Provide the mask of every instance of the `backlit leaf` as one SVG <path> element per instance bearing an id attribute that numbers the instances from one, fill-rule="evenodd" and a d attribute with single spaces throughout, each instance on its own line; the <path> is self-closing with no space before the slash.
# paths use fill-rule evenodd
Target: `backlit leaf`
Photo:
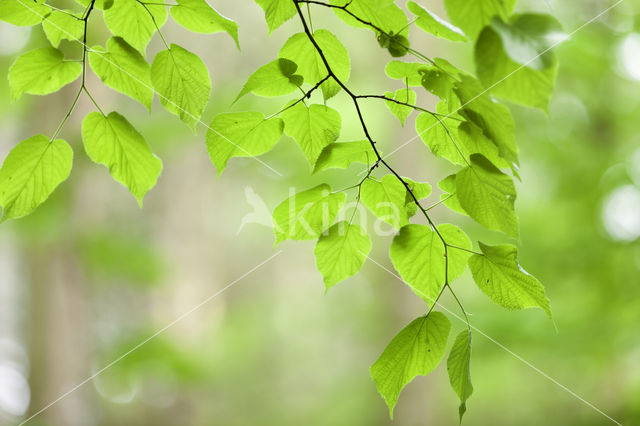
<path id="1" fill-rule="evenodd" d="M 31 26 L 36 25 L 43 21 L 44 18 L 51 13 L 51 8 L 48 6 L 32 0 L 0 0 L 0 20 L 4 21 L 17 26 Z"/>
<path id="2" fill-rule="evenodd" d="M 245 95 L 251 92 L 259 96 L 272 97 L 285 95 L 295 91 L 303 84 L 303 77 L 296 73 L 297 69 L 297 65 L 288 59 L 280 58 L 269 63 L 259 68 L 251 75 L 236 99 L 236 101 Z"/>
<path id="3" fill-rule="evenodd" d="M 168 17 L 166 6 L 162 5 L 144 5 L 136 0 L 114 0 L 113 5 L 104 11 L 104 20 L 109 30 L 116 36 L 120 36 L 129 44 L 144 54 L 146 50 L 147 45 L 157 30 L 156 26 L 161 29 Z"/>
<path id="4" fill-rule="evenodd" d="M 463 330 L 457 336 L 448 356 L 447 363 L 447 367 L 450 383 L 452 387 L 462 402 L 459 407 L 459 417 L 461 422 L 463 414 L 466 412 L 466 400 L 471 396 L 473 389 L 470 373 L 471 341 L 471 334 L 470 330 Z"/>
<path id="5" fill-rule="evenodd" d="M 84 30 L 84 22 L 76 17 L 72 16 L 72 11 L 53 11 L 42 24 L 45 35 L 53 47 L 57 48 L 62 40 L 82 41 Z"/>
<path id="6" fill-rule="evenodd" d="M 264 10 L 265 18 L 270 34 L 284 23 L 293 17 L 296 13 L 296 9 L 294 3 L 289 0 L 255 0 L 258 5 Z"/>
<path id="7" fill-rule="evenodd" d="M 453 24 L 461 28 L 471 39 L 475 40 L 482 29 L 489 23 L 494 16 L 500 17 L 506 20 L 514 9 L 516 0 L 443 0 L 448 14 Z"/>
<path id="8" fill-rule="evenodd" d="M 385 96 L 394 100 L 408 104 L 415 105 L 416 99 L 416 94 L 413 90 L 406 88 L 402 89 L 398 89 L 395 93 L 390 92 L 386 92 Z M 396 102 L 385 100 L 385 102 L 390 111 L 397 117 L 403 126 L 406 120 L 413 111 L 412 107 L 396 103 Z"/>
<path id="9" fill-rule="evenodd" d="M 355 162 L 367 164 L 371 164 L 375 160 L 375 155 L 370 144 L 367 140 L 360 141 L 337 143 L 333 143 L 325 147 L 318 158 L 315 164 L 314 173 L 320 171 L 332 168 L 338 168 L 345 169 Z"/>
<path id="10" fill-rule="evenodd" d="M 238 32 L 238 25 L 233 21 L 223 16 L 210 6 L 206 0 L 177 0 L 177 5 L 170 8 L 171 15 L 177 23 L 189 30 L 198 33 L 210 33 L 225 32 L 231 36 L 239 49 Z"/>
<path id="11" fill-rule="evenodd" d="M 416 25 L 425 31 L 439 37 L 454 41 L 467 41 L 467 37 L 462 30 L 439 17 L 422 6 L 412 1 L 409 1 L 406 8 L 417 17 Z"/>

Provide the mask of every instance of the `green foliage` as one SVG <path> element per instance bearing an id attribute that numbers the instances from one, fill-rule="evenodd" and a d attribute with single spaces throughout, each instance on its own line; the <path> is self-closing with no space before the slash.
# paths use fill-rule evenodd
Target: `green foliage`
<path id="1" fill-rule="evenodd" d="M 389 92 L 385 92 L 385 97 L 407 104 L 415 105 L 416 99 L 416 93 L 412 90 L 408 88 L 403 89 L 398 89 L 395 93 Z M 403 126 L 409 116 L 413 111 L 412 107 L 404 105 L 391 101 L 385 101 L 385 102 L 390 111 L 395 115 Z"/>
<path id="2" fill-rule="evenodd" d="M 509 17 L 515 6 L 517 0 L 475 0 L 471 1 L 465 0 L 444 0 L 447 12 L 453 24 L 459 27 L 471 38 L 475 40 L 483 28 L 490 23 L 494 16 L 498 16 L 504 19 Z"/>
<path id="3" fill-rule="evenodd" d="M 375 363 L 370 368 L 371 376 L 377 387 L 379 392 L 386 401 L 390 411 L 390 416 L 393 417 L 393 411 L 402 389 L 418 375 L 427 375 L 438 365 L 443 356 L 451 326 L 449 321 L 445 315 L 439 312 L 430 312 L 428 315 L 415 319 L 395 336 Z"/>
<path id="4" fill-rule="evenodd" d="M 270 150 L 279 141 L 284 129 L 284 123 L 282 119 L 278 118 L 265 119 L 263 114 L 256 112 L 241 112 L 239 113 L 224 113 L 216 116 L 210 124 L 206 137 L 207 150 L 211 160 L 216 167 L 219 176 L 226 167 L 228 160 L 233 157 L 243 157 L 260 155 Z"/>
<path id="5" fill-rule="evenodd" d="M 120 37 L 112 37 L 107 42 L 107 50 L 99 46 L 95 46 L 89 54 L 89 63 L 91 68 L 104 84 L 140 102 L 150 110 L 154 95 L 151 78 L 151 67 L 140 53 Z"/>
<path id="6" fill-rule="evenodd" d="M 334 168 L 339 168 L 344 169 L 355 163 L 359 163 L 370 164 L 374 158 L 374 154 L 367 140 L 360 141 L 337 143 L 333 143 L 325 147 L 318 158 L 315 164 L 314 173 L 324 170 Z"/>
<path id="7" fill-rule="evenodd" d="M 51 13 L 52 9 L 48 6 L 32 0 L 0 0 L 0 19 L 13 25 L 20 26 L 32 26 L 40 23 Z"/>
<path id="8" fill-rule="evenodd" d="M 288 0 L 255 0 L 258 5 L 264 10 L 265 18 L 269 30 L 269 34 L 279 27 L 285 22 L 292 18 L 295 14 L 296 10 L 293 2 Z"/>
<path id="9" fill-rule="evenodd" d="M 162 163 L 160 159 L 153 155 L 150 148 L 142 135 L 121 115 L 116 112 L 111 112 L 107 117 L 97 112 L 93 112 L 85 117 L 82 127 L 82 136 L 85 149 L 89 157 L 95 162 L 107 166 L 113 178 L 127 187 L 138 200 L 141 206 L 143 197 L 155 184 L 162 170 Z"/>
<path id="10" fill-rule="evenodd" d="M 79 40 L 83 38 L 84 26 L 83 21 L 74 15 L 72 11 L 67 10 L 65 11 L 53 11 L 42 24 L 45 35 L 53 47 L 57 48 L 62 40 Z"/>
<path id="11" fill-rule="evenodd" d="M 430 304 L 437 299 L 440 292 L 445 283 L 445 275 L 450 283 L 460 276 L 466 269 L 469 253 L 463 250 L 449 249 L 445 257 L 445 248 L 442 238 L 450 244 L 467 249 L 471 249 L 471 242 L 464 232 L 456 226 L 449 224 L 442 224 L 437 227 L 438 233 L 427 226 L 411 224 L 403 227 L 395 237 L 391 245 L 389 253 L 394 266 L 402 278 L 412 289 L 417 294 Z"/>
<path id="12" fill-rule="evenodd" d="M 387 76 L 393 79 L 398 79 L 403 81 L 403 83 L 410 87 L 422 85 L 422 79 L 423 73 L 428 70 L 433 68 L 422 63 L 414 62 L 406 62 L 395 60 L 388 62 L 385 68 L 385 72 Z"/>
<path id="13" fill-rule="evenodd" d="M 104 11 L 104 20 L 109 30 L 116 36 L 120 36 L 129 44 L 145 55 L 147 45 L 157 30 L 165 24 L 168 16 L 166 7 L 162 5 L 146 5 L 134 0 L 114 0 L 112 6 Z"/>
<path id="14" fill-rule="evenodd" d="M 182 121 L 195 128 L 208 102 L 211 89 L 211 82 L 208 70 L 203 61 L 196 55 L 173 43 L 169 49 L 159 52 L 155 57 L 151 69 L 151 81 L 159 96 L 161 104 L 169 111 L 179 116 Z"/>
<path id="15" fill-rule="evenodd" d="M 235 42 L 238 48 L 240 47 L 238 37 L 238 25 L 233 21 L 224 17 L 214 9 L 204 0 L 177 0 L 177 6 L 171 7 L 170 12 L 173 19 L 179 24 L 191 31 L 198 33 L 210 33 L 225 32 L 229 34 Z"/>
<path id="16" fill-rule="evenodd" d="M 36 135 L 21 142 L 13 148 L 5 160 L 0 171 L 0 204 L 4 210 L 0 220 L 4 221 L 11 218 L 19 218 L 32 212 L 35 208 L 46 200 L 56 187 L 68 177 L 72 168 L 73 154 L 71 148 L 63 139 L 56 139 L 51 141 L 43 135 Z"/>
<path id="17" fill-rule="evenodd" d="M 466 401 L 471 395 L 473 391 L 470 372 L 471 344 L 472 335 L 470 330 L 464 330 L 458 334 L 450 351 L 447 361 L 447 368 L 451 386 L 459 397 L 461 401 L 459 408 L 459 416 L 461 421 L 463 416 L 466 411 Z"/>
<path id="18" fill-rule="evenodd" d="M 298 66 L 293 62 L 287 59 L 280 58 L 269 63 L 261 67 L 252 74 L 237 97 L 236 101 L 248 93 L 253 93 L 260 96 L 271 97 L 275 97 L 285 95 L 295 91 L 303 84 L 303 77 L 296 73 Z"/>
<path id="19" fill-rule="evenodd" d="M 17 59 L 11 67 L 9 71 L 9 83 L 11 90 L 12 98 L 15 100 L 19 99 L 23 93 L 38 95 L 44 95 L 56 92 L 66 85 L 77 79 L 82 74 L 82 64 L 75 62 L 71 62 L 65 61 L 63 53 L 59 50 L 50 47 L 37 49 L 24 54 Z"/>
<path id="20" fill-rule="evenodd" d="M 496 303 L 508 309 L 520 309 L 530 307 L 540 307 L 551 317 L 550 303 L 545 294 L 544 288 L 536 278 L 526 272 L 519 264 L 517 260 L 517 250 L 513 245 L 490 246 L 480 243 L 480 247 L 484 255 L 475 254 L 469 260 L 469 265 L 475 281 L 479 288 Z"/>
<path id="21" fill-rule="evenodd" d="M 415 210 L 409 201 L 409 195 L 405 186 L 393 175 L 387 174 L 379 181 L 372 178 L 365 179 L 361 186 L 361 191 L 360 195 L 363 203 L 373 214 L 390 225 L 396 230 L 409 223 L 409 218 L 415 214 Z M 418 199 L 425 198 L 429 195 L 430 189 L 417 195 Z"/>
<path id="22" fill-rule="evenodd" d="M 371 249 L 371 241 L 367 233 L 362 227 L 348 223 L 343 221 L 335 224 L 330 228 L 319 238 L 314 251 L 317 266 L 323 277 L 326 290 L 347 278 L 356 274 L 361 268 Z"/>
<path id="23" fill-rule="evenodd" d="M 412 1 L 407 2 L 407 7 L 411 13 L 417 16 L 416 25 L 425 31 L 438 37 L 442 37 L 451 41 L 456 41 L 463 42 L 468 40 L 466 36 L 462 30 L 444 20 L 420 5 Z"/>
<path id="24" fill-rule="evenodd" d="M 341 118 L 338 112 L 329 107 L 315 104 L 308 107 L 301 101 L 281 114 L 284 121 L 284 131 L 290 136 L 295 139 L 300 146 L 311 167 L 314 167 L 318 158 L 325 147 L 338 139 L 341 128 Z"/>

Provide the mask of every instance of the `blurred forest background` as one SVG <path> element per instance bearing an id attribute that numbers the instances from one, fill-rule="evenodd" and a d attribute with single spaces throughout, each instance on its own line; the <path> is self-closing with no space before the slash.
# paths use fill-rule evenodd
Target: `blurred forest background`
<path id="1" fill-rule="evenodd" d="M 270 228 L 241 220 L 253 210 L 246 193 L 258 193 L 270 210 L 287 197 L 289 186 L 305 189 L 326 178 L 342 188 L 355 183 L 358 167 L 313 177 L 294 141 L 286 137 L 263 160 L 286 176 L 282 179 L 252 159 L 233 159 L 219 181 L 206 153 L 203 125 L 196 135 L 156 103 L 150 116 L 140 105 L 104 87 L 91 73 L 88 84 L 104 111 L 118 109 L 140 130 L 164 162 L 163 174 L 140 210 L 133 196 L 85 156 L 80 137 L 81 118 L 93 107 L 85 97 L 61 134 L 76 150 L 72 175 L 32 216 L 0 225 L 0 424 L 16 424 L 275 253 Z M 516 207 L 521 219 L 521 263 L 547 286 L 557 328 L 539 310 L 509 312 L 491 303 L 466 275 L 455 283 L 475 326 L 623 424 L 640 423 L 640 0 L 626 0 L 598 20 L 582 29 L 557 49 L 560 62 L 559 78 L 549 114 L 514 106 L 523 175 Z M 388 412 L 367 371 L 396 332 L 425 309 L 407 286 L 369 260 L 360 274 L 326 293 L 313 259 L 313 242 L 284 242 L 279 248 L 284 252 L 29 422 L 33 425 L 388 425 Z M 471 366 L 475 391 L 467 406 L 466 425 L 609 425 L 607 418 L 476 332 Z M 239 24 L 241 53 L 226 34 L 194 36 L 171 22 L 163 28 L 166 38 L 198 54 L 208 65 L 213 81 L 213 95 L 203 121 L 228 108 L 252 70 L 274 58 L 288 36 L 301 30 L 299 22 L 291 20 L 269 38 L 261 9 L 251 1 L 217 0 L 211 4 Z M 6 79 L 0 86 L 0 159 L 18 142 L 36 133 L 51 134 L 73 98 L 75 84 L 49 97 L 27 96 L 11 104 Z M 349 49 L 353 67 L 351 84 L 357 92 L 381 93 L 402 86 L 384 76 L 384 66 L 391 58 L 378 45 L 371 32 L 347 27 L 326 9 L 313 9 L 314 27 L 331 29 Z M 403 393 L 396 410 L 394 425 L 456 425 L 458 403 L 442 364 L 431 376 L 417 378 Z M 609 0 L 520 0 L 516 9 L 552 12 L 569 33 L 614 3 Z M 446 162 L 431 155 L 419 138 L 391 157 L 391 163 L 408 176 L 435 184 L 452 171 Z M 370 101 L 365 113 L 376 138 L 387 153 L 415 135 L 412 119 L 402 128 L 381 102 Z M 47 44 L 41 29 L 19 28 L 0 22 L 0 68 L 4 77 L 18 53 Z M 431 57 L 443 57 L 472 72 L 472 45 L 454 45 L 413 30 L 411 46 Z M 434 210 L 435 221 L 462 224 L 475 241 L 500 242 L 500 235 L 483 231 L 469 220 L 440 207 Z M 232 107 L 274 113 L 289 99 L 246 97 Z M 376 237 L 371 257 L 392 270 L 386 254 L 392 236 Z M 341 141 L 362 139 L 357 121 L 344 119 Z M 104 43 L 108 30 L 92 25 L 88 44 Z M 346 96 L 338 95 L 330 104 L 346 114 L 351 113 Z M 428 9 L 447 16 L 439 0 L 421 0 Z M 163 47 L 157 35 L 148 49 L 148 59 Z M 77 53 L 80 45 L 63 41 L 63 50 Z M 433 108 L 434 99 L 424 96 L 417 102 Z M 59 1 L 56 6 L 79 8 L 76 3 Z M 447 294 L 443 305 L 457 311 Z M 465 327 L 452 317 L 454 332 Z"/>

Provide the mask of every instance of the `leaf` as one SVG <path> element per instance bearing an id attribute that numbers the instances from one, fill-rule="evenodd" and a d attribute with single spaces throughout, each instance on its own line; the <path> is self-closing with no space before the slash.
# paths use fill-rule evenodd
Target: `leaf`
<path id="1" fill-rule="evenodd" d="M 469 215 L 480 224 L 491 230 L 499 230 L 512 237 L 518 238 L 518 220 L 514 210 L 514 204 L 516 197 L 516 191 L 512 179 L 494 166 L 483 155 L 475 154 L 471 156 L 471 167 L 467 167 L 459 172 L 456 177 L 456 194 L 460 204 Z"/>
<path id="2" fill-rule="evenodd" d="M 511 113 L 507 107 L 494 101 L 486 92 L 479 81 L 468 75 L 460 75 L 461 82 L 455 84 L 454 90 L 462 105 L 462 109 L 458 112 L 466 119 L 479 127 L 487 138 L 493 141 L 499 150 L 500 156 L 510 163 L 518 164 L 518 151 L 515 141 L 514 133 L 515 127 Z"/>
<path id="3" fill-rule="evenodd" d="M 457 335 L 449 354 L 447 361 L 447 367 L 450 383 L 452 387 L 461 400 L 459 408 L 459 417 L 461 422 L 464 413 L 466 412 L 466 400 L 471 396 L 473 389 L 470 373 L 471 341 L 471 330 L 464 330 Z"/>
<path id="4" fill-rule="evenodd" d="M 479 242 L 479 246 L 485 256 L 473 255 L 469 260 L 469 264 L 474 280 L 481 290 L 494 302 L 510 310 L 532 307 L 540 307 L 551 317 L 550 304 L 542 284 L 534 277 L 526 272 L 517 261 L 517 248 L 511 245 L 489 246 Z"/>
<path id="5" fill-rule="evenodd" d="M 177 5 L 170 8 L 171 15 L 176 22 L 185 28 L 193 32 L 210 34 L 220 32 L 225 32 L 230 35 L 235 42 L 237 47 L 240 48 L 238 37 L 238 25 L 233 21 L 221 15 L 204 0 L 177 0 Z"/>
<path id="6" fill-rule="evenodd" d="M 284 127 L 283 121 L 279 118 L 271 118 L 266 120 L 262 113 L 254 112 L 239 112 L 237 113 L 223 113 L 214 117 L 206 136 L 207 151 L 218 172 L 218 177 L 225 168 L 229 159 L 233 157 L 252 157 L 260 155 L 271 150 L 281 137 Z"/>
<path id="7" fill-rule="evenodd" d="M 369 164 L 375 159 L 375 155 L 368 141 L 364 140 L 352 142 L 333 143 L 325 147 L 318 158 L 315 164 L 314 173 L 324 170 L 335 168 L 345 169 L 355 162 Z"/>
<path id="8" fill-rule="evenodd" d="M 254 0 L 264 11 L 265 17 L 269 31 L 269 35 L 284 23 L 293 17 L 296 13 L 294 2 L 287 0 Z"/>
<path id="9" fill-rule="evenodd" d="M 397 229 L 409 223 L 409 214 L 406 208 L 407 192 L 405 187 L 393 174 L 387 174 L 379 181 L 369 178 L 362 183 L 360 190 L 361 199 L 363 203 L 373 214 L 393 227 Z"/>
<path id="10" fill-rule="evenodd" d="M 314 85 L 329 74 L 319 54 L 305 33 L 298 33 L 289 38 L 279 53 L 279 57 L 291 60 L 298 65 L 297 73 L 302 76 L 305 82 Z M 341 82 L 346 83 L 350 75 L 350 59 L 347 51 L 342 44 L 333 34 L 326 30 L 322 29 L 314 31 L 313 36 L 323 53 L 333 72 Z M 322 83 L 321 87 L 325 100 L 335 96 L 341 89 L 338 83 L 332 78 Z"/>
<path id="11" fill-rule="evenodd" d="M 434 310 L 427 316 L 423 316 L 414 320 L 396 335 L 370 369 L 371 376 L 377 387 L 378 391 L 385 400 L 390 410 L 390 416 L 393 420 L 393 411 L 402 389 L 418 375 L 427 375 L 438 365 L 443 356 L 451 326 L 449 321 L 445 315 Z"/>
<path id="12" fill-rule="evenodd" d="M 408 62 L 394 60 L 386 64 L 385 72 L 389 78 L 401 80 L 409 87 L 420 86 L 422 82 L 423 73 L 429 70 L 435 69 L 422 63 Z"/>
<path id="13" fill-rule="evenodd" d="M 446 261 L 444 245 L 436 232 L 429 227 L 424 225 L 409 224 L 401 228 L 400 232 L 395 236 L 390 248 L 390 258 L 395 268 L 403 279 L 413 290 L 417 294 L 430 304 L 434 302 L 445 283 L 446 273 Z M 448 278 L 450 284 L 465 271 L 467 260 L 470 254 L 463 250 L 448 248 Z M 450 224 L 441 224 L 437 228 L 444 240 L 449 244 L 464 248 L 471 249 L 471 242 L 464 232 L 459 228 Z"/>
<path id="14" fill-rule="evenodd" d="M 10 24 L 18 26 L 31 26 L 39 24 L 46 17 L 51 13 L 51 9 L 49 6 L 38 3 L 32 0 L 0 0 L 0 20 L 7 22 Z"/>
<path id="15" fill-rule="evenodd" d="M 157 30 L 156 25 L 159 28 L 163 26 L 167 19 L 167 11 L 165 5 L 144 5 L 136 0 L 114 0 L 113 5 L 104 11 L 104 20 L 109 30 L 116 36 L 120 36 L 129 44 L 144 54 L 146 50 L 147 45 Z"/>
<path id="16" fill-rule="evenodd" d="M 36 135 L 21 142 L 10 151 L 0 170 L 0 204 L 3 209 L 2 221 L 13 218 L 18 218 L 29 214 L 39 205 L 44 202 L 59 184 L 68 178 L 72 167 L 73 155 L 71 147 L 62 138 L 51 141 L 44 135 Z"/>
<path id="17" fill-rule="evenodd" d="M 42 23 L 42 25 L 45 35 L 53 47 L 57 48 L 62 40 L 64 39 L 72 41 L 82 41 L 84 30 L 84 22 L 78 18 L 69 15 L 74 12 L 68 11 L 53 11 Z"/>
<path id="18" fill-rule="evenodd" d="M 425 31 L 438 37 L 444 38 L 456 42 L 458 41 L 463 42 L 468 40 L 466 36 L 462 30 L 439 17 L 422 6 L 410 0 L 407 4 L 407 9 L 417 17 L 416 25 Z"/>
<path id="19" fill-rule="evenodd" d="M 104 10 L 108 9 L 113 6 L 113 4 L 114 0 L 96 0 L 94 3 L 94 8 L 102 10 Z M 88 7 L 91 3 L 92 0 L 74 0 L 78 3 L 85 7 Z"/>
<path id="20" fill-rule="evenodd" d="M 20 56 L 9 69 L 9 83 L 11 90 L 13 100 L 17 100 L 25 93 L 36 95 L 44 95 L 56 92 L 63 87 L 77 79 L 82 72 L 82 65 L 77 62 L 68 62 L 64 60 L 64 56 L 62 52 L 52 47 L 48 47 L 30 51 Z"/>
<path id="21" fill-rule="evenodd" d="M 353 14 L 359 17 L 362 21 L 357 20 L 342 10 L 334 8 L 335 14 L 347 24 L 357 28 L 364 28 L 369 29 L 375 32 L 379 35 L 378 31 L 367 25 L 361 21 L 369 22 L 391 35 L 400 33 L 401 34 L 408 35 L 408 20 L 401 8 L 394 4 L 394 0 L 331 0 L 331 4 L 339 6 L 343 6 L 348 5 L 348 10 Z"/>
<path id="22" fill-rule="evenodd" d="M 417 133 L 425 144 L 431 151 L 436 156 L 447 159 L 454 164 L 463 165 L 467 164 L 465 160 L 468 156 L 463 148 L 456 140 L 458 135 L 457 128 L 458 125 L 455 120 L 448 118 L 438 118 L 428 113 L 421 113 L 417 118 L 415 124 Z"/>
<path id="23" fill-rule="evenodd" d="M 104 84 L 140 102 L 150 110 L 154 94 L 152 86 L 150 66 L 139 52 L 128 44 L 121 37 L 112 37 L 107 42 L 107 50 L 99 46 L 95 46 L 89 54 L 89 63 L 92 69 Z"/>
<path id="24" fill-rule="evenodd" d="M 428 197 L 431 193 L 431 185 L 426 182 L 416 182 L 412 180 L 407 178 L 403 178 L 408 184 L 413 194 L 417 200 L 421 200 Z M 407 190 L 405 198 L 405 209 L 409 218 L 413 217 L 418 211 L 418 207 L 415 203 L 415 201 L 409 192 Z"/>
<path id="25" fill-rule="evenodd" d="M 440 200 L 445 200 L 444 203 L 449 209 L 453 211 L 463 215 L 468 216 L 467 212 L 464 210 L 460 204 L 456 194 L 456 175 L 452 174 L 447 177 L 439 182 L 438 185 L 439 188 L 445 192 L 441 195 Z"/>
<path id="26" fill-rule="evenodd" d="M 337 214 L 344 204 L 346 196 L 343 192 L 332 194 L 330 186 L 326 184 L 321 184 L 311 189 L 294 194 L 277 206 L 273 213 L 274 231 L 276 238 L 276 245 L 285 239 L 298 240 L 306 240 L 318 238 L 333 222 Z"/>
<path id="27" fill-rule="evenodd" d="M 154 155 L 144 138 L 123 116 L 116 112 L 112 112 L 105 116 L 98 112 L 92 112 L 84 118 L 82 128 L 82 137 L 85 149 L 92 161 L 106 166 L 114 180 L 126 186 L 137 199 L 141 207 L 144 195 L 155 185 L 162 169 L 162 161 Z"/>
<path id="28" fill-rule="evenodd" d="M 385 102 L 390 111 L 397 117 L 403 126 L 406 120 L 413 111 L 413 108 L 409 106 L 399 104 L 391 101 L 385 100 Z M 398 89 L 395 93 L 389 92 L 385 92 L 385 97 L 394 99 L 400 102 L 415 105 L 416 99 L 416 94 L 413 90 L 406 88 L 402 89 Z"/>
<path id="29" fill-rule="evenodd" d="M 439 97 L 448 108 L 448 112 L 452 113 L 457 110 L 460 105 L 454 91 L 455 79 L 455 74 L 436 68 L 422 71 L 422 78 L 421 83 L 424 88 L 428 91 Z"/>
<path id="30" fill-rule="evenodd" d="M 539 108 L 546 111 L 555 83 L 558 65 L 555 55 L 549 51 L 552 41 L 561 40 L 564 36 L 560 24 L 549 15 L 535 14 L 515 15 L 508 24 L 496 18 L 490 27 L 486 27 L 481 33 L 475 47 L 475 61 L 479 79 L 496 95 L 520 104 Z"/>
<path id="31" fill-rule="evenodd" d="M 461 28 L 471 39 L 475 40 L 484 27 L 489 24 L 494 16 L 498 16 L 506 20 L 514 9 L 516 0 L 443 0 L 448 14 L 453 24 Z"/>
<path id="32" fill-rule="evenodd" d="M 159 96 L 161 104 L 169 111 L 179 116 L 181 120 L 193 128 L 198 122 L 208 102 L 211 89 L 211 82 L 207 68 L 201 59 L 196 55 L 175 44 L 171 44 L 170 49 L 159 52 L 155 57 L 151 69 L 151 79 L 154 87 Z"/>
<path id="33" fill-rule="evenodd" d="M 294 62 L 287 59 L 279 58 L 259 68 L 251 75 L 241 91 L 236 98 L 234 102 L 250 92 L 260 96 L 271 97 L 275 97 L 285 95 L 297 90 L 303 84 L 303 76 L 296 74 L 297 66 Z"/>
<path id="34" fill-rule="evenodd" d="M 288 109 L 281 114 L 285 126 L 284 130 L 290 136 L 295 139 L 301 148 L 311 167 L 315 167 L 314 166 L 323 149 L 328 145 L 336 141 L 339 136 L 341 128 L 341 118 L 338 112 L 333 109 L 323 105 L 319 105 L 315 104 L 307 107 L 304 103 L 300 102 Z"/>
<path id="35" fill-rule="evenodd" d="M 361 268 L 367 256 L 371 249 L 371 241 L 367 233 L 362 227 L 343 221 L 334 225 L 325 233 L 321 235 L 315 247 L 314 254 L 316 258 L 316 264 L 324 280 L 326 290 L 349 277 L 355 275 Z"/>

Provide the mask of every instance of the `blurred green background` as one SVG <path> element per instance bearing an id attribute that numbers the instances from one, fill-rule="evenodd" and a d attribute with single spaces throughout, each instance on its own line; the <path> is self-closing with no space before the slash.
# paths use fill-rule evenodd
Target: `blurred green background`
<path id="1" fill-rule="evenodd" d="M 28 424 L 39 425 L 390 425 L 387 409 L 370 379 L 368 369 L 392 337 L 409 321 L 424 312 L 424 306 L 407 286 L 370 260 L 359 274 L 326 293 L 313 259 L 313 243 L 286 242 L 274 250 L 272 230 L 258 223 L 242 224 L 257 193 L 270 211 L 288 195 L 289 187 L 305 189 L 324 180 L 342 188 L 357 182 L 359 167 L 311 176 L 296 143 L 286 137 L 263 160 L 284 175 L 283 179 L 252 159 L 233 159 L 219 181 L 205 151 L 203 125 L 196 135 L 156 103 L 151 114 L 129 99 L 107 89 L 91 73 L 88 85 L 105 111 L 118 109 L 140 130 L 164 162 L 163 174 L 141 209 L 125 188 L 112 181 L 105 168 L 92 164 L 83 152 L 79 129 L 84 114 L 93 108 L 84 98 L 61 134 L 76 150 L 72 175 L 34 215 L 0 226 L 0 424 L 17 424 L 237 279 L 281 249 L 280 254 L 58 402 Z M 475 390 L 463 423 L 470 425 L 602 425 L 612 422 L 557 384 L 562 384 L 624 425 L 640 424 L 640 0 L 626 0 L 557 48 L 561 70 L 549 114 L 513 106 L 522 161 L 517 208 L 521 221 L 520 262 L 546 285 L 557 327 L 537 310 L 509 312 L 491 303 L 474 285 L 468 273 L 455 284 L 476 327 L 559 383 L 553 382 L 476 332 L 471 366 Z M 275 58 L 286 38 L 302 28 L 294 19 L 268 38 L 262 10 L 251 1 L 217 0 L 211 4 L 240 25 L 241 53 L 226 35 L 192 35 L 171 22 L 162 29 L 167 39 L 200 55 L 209 67 L 214 89 L 203 121 L 208 123 L 216 113 L 231 109 L 276 112 L 290 98 L 264 99 L 249 96 L 229 107 L 247 77 L 259 66 Z M 51 134 L 73 98 L 74 87 L 44 98 L 29 96 L 11 104 L 6 80 L 0 87 L 0 159 L 19 141 L 38 133 Z M 339 36 L 352 55 L 351 87 L 357 92 L 380 93 L 401 87 L 383 74 L 388 54 L 379 48 L 371 32 L 347 27 L 327 10 L 313 9 L 314 26 L 327 28 Z M 393 423 L 399 425 L 456 425 L 458 402 L 442 364 L 431 376 L 418 378 L 402 392 Z M 452 171 L 446 162 L 431 155 L 419 138 L 391 157 L 391 164 L 407 176 L 435 184 Z M 614 3 L 602 0 L 584 0 L 577 2 L 520 0 L 517 9 L 550 12 L 571 32 Z M 382 103 L 370 101 L 364 110 L 375 137 L 387 153 L 416 135 L 411 119 L 403 129 Z M 0 22 L 0 67 L 4 76 L 20 52 L 47 44 L 40 29 L 17 28 Z M 441 56 L 472 72 L 472 45 L 453 45 L 412 30 L 412 46 L 430 57 Z M 441 207 L 434 210 L 435 221 L 461 224 L 475 241 L 500 242 L 501 236 L 484 231 L 466 219 Z M 329 103 L 343 114 L 342 141 L 362 138 L 346 96 L 340 95 Z M 371 258 L 392 270 L 387 254 L 391 236 L 376 236 Z M 108 33 L 95 18 L 88 44 L 103 43 Z M 423 5 L 446 17 L 439 0 L 422 0 Z M 162 46 L 156 35 L 148 51 L 149 60 Z M 78 45 L 64 41 L 62 48 L 71 55 L 78 53 Z M 435 100 L 424 95 L 417 102 L 431 108 Z M 443 304 L 457 313 L 454 302 L 445 295 Z M 451 316 L 454 332 L 465 326 Z M 79 8 L 63 1 L 53 4 Z"/>

